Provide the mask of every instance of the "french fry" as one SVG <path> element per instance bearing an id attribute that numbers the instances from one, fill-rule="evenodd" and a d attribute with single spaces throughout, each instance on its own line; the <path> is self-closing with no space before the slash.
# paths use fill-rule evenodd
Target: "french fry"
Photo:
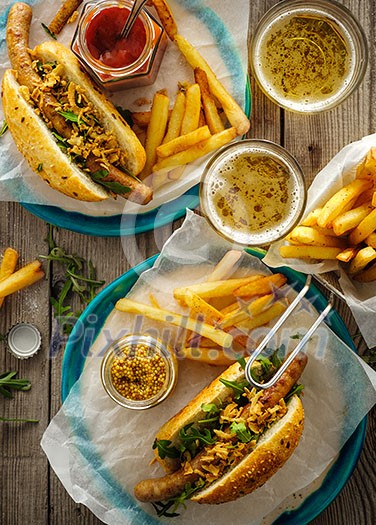
<path id="1" fill-rule="evenodd" d="M 345 241 L 332 236 L 326 235 L 320 232 L 312 227 L 302 226 L 298 226 L 291 232 L 289 236 L 295 243 L 299 244 L 303 244 L 315 246 L 321 246 L 336 247 L 344 249 L 347 245 Z"/>
<path id="2" fill-rule="evenodd" d="M 361 193 L 354 203 L 352 207 L 352 208 L 356 208 L 372 200 L 374 189 L 375 188 L 371 187 Z"/>
<path id="3" fill-rule="evenodd" d="M 280 247 L 280 255 L 285 258 L 300 258 L 315 259 L 332 260 L 336 259 L 337 255 L 342 251 L 341 248 L 331 247 L 323 247 L 303 245 L 285 245 Z"/>
<path id="4" fill-rule="evenodd" d="M 365 239 L 365 243 L 369 246 L 376 248 L 376 233 L 374 232 L 373 232 Z"/>
<path id="5" fill-rule="evenodd" d="M 167 323 L 187 329 L 200 334 L 221 346 L 228 349 L 232 343 L 233 337 L 229 334 L 206 323 L 203 323 L 189 317 L 179 314 L 140 303 L 127 298 L 119 299 L 115 306 L 117 310 L 129 313 L 137 314 L 163 323 Z"/>
<path id="6" fill-rule="evenodd" d="M 152 169 L 157 157 L 156 150 L 161 143 L 165 134 L 168 117 L 169 103 L 169 97 L 162 93 L 158 92 L 154 95 L 151 112 L 150 121 L 147 130 L 145 147 L 146 155 L 146 161 L 144 169 L 139 176 L 142 180 L 148 177 L 152 173 L 153 169 Z"/>
<path id="7" fill-rule="evenodd" d="M 376 258 L 376 250 L 368 245 L 367 247 L 360 249 L 353 260 L 351 262 L 348 271 L 349 275 L 353 275 L 360 272 L 371 262 Z"/>
<path id="8" fill-rule="evenodd" d="M 223 319 L 223 315 L 217 309 L 212 306 L 199 296 L 188 289 L 184 294 L 184 298 L 181 302 L 191 309 L 190 317 L 199 317 L 208 324 L 215 325 L 219 324 Z"/>
<path id="9" fill-rule="evenodd" d="M 350 242 L 352 245 L 356 245 L 364 240 L 375 231 L 376 227 L 376 209 L 373 209 L 359 224 L 351 233 L 349 237 Z"/>
<path id="10" fill-rule="evenodd" d="M 191 132 L 180 136 L 168 142 L 164 143 L 157 147 L 157 156 L 163 158 L 168 157 L 185 150 L 198 143 L 209 138 L 211 134 L 208 126 L 202 126 L 204 127 L 198 128 Z"/>
<path id="11" fill-rule="evenodd" d="M 15 270 L 19 256 L 17 251 L 10 247 L 5 250 L 0 268 L 0 281 L 1 281 L 10 276 Z M 0 310 L 3 304 L 4 300 L 2 296 L 0 299 Z"/>
<path id="12" fill-rule="evenodd" d="M 376 173 L 376 148 L 372 147 L 368 152 L 365 159 L 357 168 L 356 175 L 357 178 L 371 179 Z"/>
<path id="13" fill-rule="evenodd" d="M 135 112 L 131 113 L 132 120 L 134 125 L 137 125 L 142 128 L 146 128 L 149 124 L 151 115 L 151 111 L 143 111 L 141 112 Z"/>
<path id="14" fill-rule="evenodd" d="M 359 250 L 355 247 L 349 247 L 345 249 L 336 256 L 336 260 L 337 259 L 343 262 L 348 262 L 353 259 L 356 255 L 358 251 Z"/>
<path id="15" fill-rule="evenodd" d="M 376 207 L 376 191 L 374 191 L 372 198 L 372 206 L 375 207 Z"/>
<path id="16" fill-rule="evenodd" d="M 220 347 L 214 348 L 212 344 L 212 348 L 196 347 L 187 347 L 179 350 L 179 356 L 190 360 L 197 361 L 208 364 L 212 365 L 221 366 L 228 366 L 233 363 L 240 357 L 242 357 L 242 354 L 234 353 L 233 359 L 227 356 L 227 354 Z"/>
<path id="17" fill-rule="evenodd" d="M 371 202 L 367 202 L 340 215 L 333 220 L 333 230 L 335 234 L 339 236 L 344 234 L 357 227 L 364 218 L 369 214 L 372 209 Z"/>
<path id="18" fill-rule="evenodd" d="M 349 184 L 345 186 L 335 193 L 326 203 L 323 207 L 318 217 L 317 222 L 318 226 L 325 228 L 330 226 L 336 217 L 345 211 L 347 205 L 348 205 L 358 197 L 362 192 L 370 187 L 370 181 L 363 179 L 356 179 Z"/>
<path id="19" fill-rule="evenodd" d="M 371 267 L 359 273 L 353 277 L 354 280 L 365 283 L 375 281 L 376 279 L 376 264 L 373 264 Z"/>
<path id="20" fill-rule="evenodd" d="M 22 289 L 33 284 L 45 276 L 44 272 L 41 269 L 41 261 L 35 260 L 7 277 L 0 281 L 0 297 L 5 297 Z"/>
<path id="21" fill-rule="evenodd" d="M 78 8 L 82 2 L 82 0 L 65 0 L 59 9 L 51 22 L 48 27 L 49 31 L 54 35 L 59 34 L 65 26 L 70 18 L 73 14 Z"/>
<path id="22" fill-rule="evenodd" d="M 248 277 L 207 282 L 204 282 L 192 285 L 188 287 L 179 287 L 174 290 L 174 298 L 184 302 L 184 298 L 187 292 L 190 291 L 198 295 L 202 298 L 210 298 L 225 297 L 231 295 L 235 290 L 241 286 L 263 278 L 263 275 L 253 275 Z"/>
<path id="23" fill-rule="evenodd" d="M 186 100 L 184 91 L 178 91 L 173 108 L 170 115 L 166 134 L 163 140 L 162 145 L 176 138 L 180 135 L 182 121 L 184 116 Z"/>
<path id="24" fill-rule="evenodd" d="M 199 84 L 195 83 L 196 84 L 189 85 L 187 89 L 185 94 L 186 100 L 184 113 L 181 126 L 181 135 L 185 135 L 197 129 L 199 125 L 200 114 L 201 104 L 201 97 Z"/>
<path id="25" fill-rule="evenodd" d="M 204 110 L 205 116 L 206 121 L 212 134 L 218 133 L 224 130 L 224 126 L 222 121 L 220 117 L 214 100 L 211 95 L 206 73 L 205 71 L 199 68 L 195 68 L 194 72 L 195 80 L 200 87 L 202 104 Z"/>
<path id="26" fill-rule="evenodd" d="M 165 0 L 151 0 L 153 5 L 157 12 L 159 18 L 165 30 L 167 35 L 171 41 L 173 41 L 178 32 L 176 21 L 170 8 Z"/>
<path id="27" fill-rule="evenodd" d="M 257 298 L 249 304 L 246 308 L 240 309 L 225 316 L 220 324 L 220 328 L 224 329 L 230 326 L 236 325 L 240 322 L 244 321 L 250 317 L 254 317 L 270 306 L 273 300 L 273 294 L 268 294 Z"/>
<path id="28" fill-rule="evenodd" d="M 218 263 L 206 280 L 208 282 L 214 281 L 221 280 L 228 278 L 232 273 L 242 255 L 242 252 L 238 250 L 229 250 Z"/>
<path id="29" fill-rule="evenodd" d="M 239 327 L 245 330 L 252 330 L 258 327 L 266 325 L 268 323 L 276 317 L 282 314 L 286 310 L 287 306 L 284 302 L 279 301 L 276 302 L 266 310 L 255 316 L 251 317 L 247 320 L 239 323 Z"/>
<path id="30" fill-rule="evenodd" d="M 233 303 L 232 303 L 225 307 L 220 310 L 220 311 L 223 316 L 225 316 L 233 312 L 238 311 L 241 309 L 238 301 L 237 301 Z"/>
<path id="31" fill-rule="evenodd" d="M 283 274 L 278 273 L 266 276 L 265 276 L 260 279 L 250 282 L 235 289 L 233 293 L 235 297 L 252 297 L 257 295 L 261 295 L 270 294 L 274 289 L 282 286 L 286 283 L 287 279 Z"/>
<path id="32" fill-rule="evenodd" d="M 149 299 L 151 303 L 152 306 L 156 308 L 161 308 L 160 305 L 154 295 L 155 294 L 150 293 L 149 295 Z"/>
<path id="33" fill-rule="evenodd" d="M 304 219 L 301 223 L 302 226 L 314 226 L 317 224 L 317 220 L 319 215 L 320 214 L 322 209 L 321 208 L 317 208 L 309 212 L 309 213 Z"/>
<path id="34" fill-rule="evenodd" d="M 153 169 L 154 171 L 169 170 L 178 166 L 185 165 L 217 149 L 230 142 L 237 136 L 236 129 L 233 127 L 224 130 L 224 131 L 211 136 L 210 138 L 191 147 L 186 150 L 160 160 L 158 162 Z"/>
<path id="35" fill-rule="evenodd" d="M 236 135 L 244 135 L 249 129 L 250 125 L 250 121 L 239 106 L 217 78 L 212 70 L 206 61 L 196 49 L 181 35 L 177 34 L 174 40 L 180 50 L 193 69 L 199 68 L 205 71 L 212 95 L 220 102 L 227 117 L 230 123 L 236 130 Z"/>

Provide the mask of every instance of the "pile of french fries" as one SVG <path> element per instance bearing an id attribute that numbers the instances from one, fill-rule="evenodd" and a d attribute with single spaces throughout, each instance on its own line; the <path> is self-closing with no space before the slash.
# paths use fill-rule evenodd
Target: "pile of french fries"
<path id="1" fill-rule="evenodd" d="M 19 255 L 17 251 L 10 247 L 5 250 L 0 268 L 0 308 L 2 307 L 5 297 L 33 284 L 45 276 L 45 274 L 41 268 L 41 261 L 36 260 L 15 271 Z"/>
<path id="2" fill-rule="evenodd" d="M 324 260 L 329 259 L 336 259 L 344 263 L 344 268 L 353 279 L 360 282 L 370 282 L 376 280 L 376 148 L 371 148 L 362 163 L 357 167 L 355 180 L 338 191 L 320 208 L 315 209 L 309 213 L 299 226 L 294 229 L 286 238 L 290 245 L 280 246 L 280 253 L 282 257 Z"/>
<path id="3" fill-rule="evenodd" d="M 216 365 L 227 365 L 254 349 L 251 333 L 254 329 L 267 324 L 284 312 L 287 306 L 287 300 L 275 292 L 286 283 L 286 277 L 279 273 L 270 275 L 252 274 L 233 279 L 231 269 L 242 253 L 229 250 L 206 281 L 185 287 L 174 288 L 174 297 L 178 305 L 186 309 L 187 313 L 182 314 L 161 308 L 154 296 L 149 296 L 150 304 L 144 304 L 128 298 L 120 299 L 115 306 L 117 310 L 145 317 L 158 322 L 170 324 L 181 329 L 179 343 L 175 349 L 180 357 Z M 232 278 L 225 278 L 229 273 Z"/>
<path id="4" fill-rule="evenodd" d="M 150 111 L 133 113 L 134 130 L 145 147 L 147 160 L 144 169 L 139 177 L 155 189 L 169 181 L 178 179 L 183 175 L 185 165 L 225 145 L 238 136 L 243 136 L 248 130 L 251 123 L 243 111 L 217 78 L 203 57 L 178 31 L 177 25 L 170 8 L 164 0 L 151 0 L 154 6 L 169 38 L 175 43 L 194 71 L 194 83 L 179 83 L 177 94 L 170 112 L 170 98 L 165 90 L 155 93 Z"/>

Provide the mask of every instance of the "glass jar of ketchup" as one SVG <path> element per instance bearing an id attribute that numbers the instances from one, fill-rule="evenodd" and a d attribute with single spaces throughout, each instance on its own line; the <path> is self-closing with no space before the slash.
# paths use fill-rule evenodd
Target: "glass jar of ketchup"
<path id="1" fill-rule="evenodd" d="M 120 37 L 121 31 L 129 15 L 133 2 L 129 0 L 101 0 L 97 2 L 89 2 L 85 5 L 70 47 L 88 72 L 97 83 L 109 91 L 114 91 L 152 84 L 156 77 L 167 43 L 167 38 L 163 28 L 157 20 L 147 11 L 143 8 L 126 39 Z"/>

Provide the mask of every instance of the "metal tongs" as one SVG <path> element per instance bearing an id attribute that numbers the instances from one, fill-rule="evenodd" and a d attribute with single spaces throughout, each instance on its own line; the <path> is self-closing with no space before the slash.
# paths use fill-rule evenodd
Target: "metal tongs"
<path id="1" fill-rule="evenodd" d="M 305 285 L 293 301 L 288 307 L 270 331 L 261 342 L 247 362 L 245 369 L 245 379 L 254 387 L 261 389 L 266 389 L 272 386 L 280 379 L 282 375 L 297 355 L 304 347 L 312 335 L 327 316 L 333 307 L 334 295 L 332 290 L 328 301 L 328 304 L 301 340 L 297 346 L 289 355 L 289 356 L 283 364 L 268 382 L 262 384 L 253 379 L 251 372 L 252 366 L 255 361 L 263 351 L 268 343 L 274 336 L 279 329 L 286 320 L 302 300 L 307 293 L 310 287 L 312 276 L 308 274 Z"/>

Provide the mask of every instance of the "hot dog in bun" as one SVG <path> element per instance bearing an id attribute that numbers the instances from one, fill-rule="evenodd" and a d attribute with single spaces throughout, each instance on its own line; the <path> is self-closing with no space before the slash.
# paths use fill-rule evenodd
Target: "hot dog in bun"
<path id="1" fill-rule="evenodd" d="M 153 447 L 157 458 L 167 473 L 163 478 L 144 480 L 137 484 L 134 491 L 137 499 L 144 502 L 157 502 L 157 508 L 161 516 L 166 510 L 176 508 L 176 503 L 186 498 L 199 503 L 216 504 L 232 501 L 253 491 L 265 483 L 287 460 L 298 445 L 304 427 L 304 410 L 297 392 L 297 382 L 305 366 L 307 359 L 305 355 L 299 355 L 292 363 L 275 385 L 266 390 L 257 391 L 246 382 L 243 368 L 237 363 L 233 364 L 164 425 L 157 434 Z"/>
<path id="2" fill-rule="evenodd" d="M 5 72 L 2 85 L 2 97 L 5 116 L 10 131 L 18 148 L 27 160 L 32 169 L 53 188 L 73 198 L 88 201 L 100 201 L 116 194 L 145 205 L 152 197 L 151 189 L 135 177 L 143 168 L 145 161 L 145 151 L 137 137 L 116 109 L 83 71 L 73 53 L 61 44 L 54 41 L 44 42 L 32 51 L 28 50 L 28 37 L 32 13 L 29 5 L 18 3 L 11 8 L 8 18 L 6 38 L 12 69 Z"/>

